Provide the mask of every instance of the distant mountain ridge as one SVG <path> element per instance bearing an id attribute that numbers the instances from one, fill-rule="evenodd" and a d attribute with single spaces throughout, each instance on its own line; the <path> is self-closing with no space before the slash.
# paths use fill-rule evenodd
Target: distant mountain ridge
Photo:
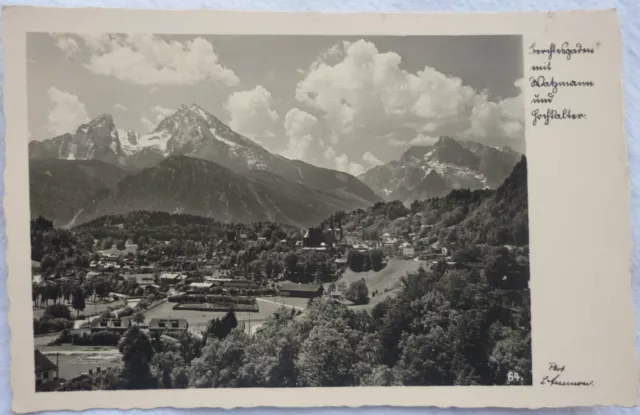
<path id="1" fill-rule="evenodd" d="M 454 189 L 496 189 L 510 173 L 522 155 L 508 148 L 497 148 L 470 141 L 459 141 L 449 137 L 441 137 L 435 144 L 427 146 L 414 146 L 405 151 L 399 160 L 372 168 L 358 177 L 364 183 L 387 200 L 400 200 L 407 204 L 413 201 L 444 196 Z"/>
<path id="2" fill-rule="evenodd" d="M 110 195 L 117 187 L 118 182 L 128 175 L 126 171 L 114 165 L 97 160 L 78 160 L 36 159 L 29 162 L 30 200 L 31 217 L 35 218 L 41 215 L 54 221 L 57 226 L 72 226 L 77 218 L 82 212 Z"/>
<path id="3" fill-rule="evenodd" d="M 216 163 L 183 155 L 168 157 L 158 164 L 126 177 L 117 184 L 117 188 L 97 205 L 83 212 L 78 221 L 84 222 L 103 215 L 124 213 L 141 210 L 183 213 L 215 218 L 220 221 L 239 222 L 271 221 L 302 227 L 311 226 L 332 212 L 358 206 L 368 206 L 368 201 L 344 194 L 337 190 L 321 190 L 288 181 L 277 175 L 267 172 L 255 172 L 249 175 L 242 175 Z"/>
<path id="4" fill-rule="evenodd" d="M 128 209 L 152 209 L 166 211 L 183 208 L 188 213 L 239 221 L 278 220 L 298 226 L 307 226 L 336 209 L 362 208 L 382 200 L 372 189 L 350 174 L 314 166 L 298 160 L 290 160 L 271 153 L 256 143 L 234 131 L 213 115 L 194 104 L 180 106 L 176 112 L 163 119 L 150 134 L 141 135 L 131 130 L 118 130 L 111 116 L 104 114 L 78 128 L 74 134 L 69 133 L 40 142 L 29 142 L 29 155 L 36 171 L 45 160 L 49 165 L 64 164 L 71 161 L 102 161 L 118 168 L 124 176 L 110 172 L 119 178 L 117 187 L 108 187 L 109 197 L 94 197 L 88 194 L 65 206 L 63 197 L 48 196 L 60 200 L 62 213 L 53 212 L 52 220 L 58 225 L 69 220 L 69 210 L 82 209 L 82 214 L 74 214 L 80 222 L 100 212 L 111 213 L 124 213 Z M 46 181 L 31 181 L 34 194 L 50 194 L 40 186 L 65 179 L 68 168 L 54 167 L 55 174 Z M 233 203 L 234 196 L 253 205 L 244 207 Z M 53 188 L 66 195 L 71 190 L 54 183 Z M 187 185 L 199 189 L 200 194 L 188 194 Z M 84 183 L 87 192 L 98 186 Z M 91 205 L 78 207 L 80 199 L 84 200 Z M 183 195 L 181 206 L 175 195 Z M 203 188 L 200 180 L 213 188 Z M 120 202 L 120 207 L 113 204 L 116 199 Z M 179 187 L 171 188 L 179 182 Z"/>

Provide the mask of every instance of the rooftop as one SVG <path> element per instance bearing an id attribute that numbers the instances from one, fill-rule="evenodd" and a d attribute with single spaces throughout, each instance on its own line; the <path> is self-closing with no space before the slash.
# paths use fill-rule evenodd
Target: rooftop
<path id="1" fill-rule="evenodd" d="M 280 286 L 280 291 L 296 291 L 315 292 L 322 288 L 322 285 L 312 284 L 305 284 L 289 283 L 285 283 Z"/>
<path id="2" fill-rule="evenodd" d="M 57 367 L 54 363 L 38 350 L 37 349 L 34 351 L 35 363 L 35 373 L 38 373 L 46 371 L 53 370 L 57 369 Z"/>
<path id="3" fill-rule="evenodd" d="M 169 318 L 156 318 L 150 320 L 149 324 L 149 328 L 154 329 L 158 328 L 159 329 L 165 328 L 170 329 L 182 329 L 186 330 L 188 327 L 188 322 L 186 319 L 180 318 L 173 319 Z"/>

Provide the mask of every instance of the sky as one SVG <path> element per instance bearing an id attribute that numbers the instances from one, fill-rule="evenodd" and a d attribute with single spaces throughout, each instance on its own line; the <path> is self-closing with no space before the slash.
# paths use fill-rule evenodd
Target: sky
<path id="1" fill-rule="evenodd" d="M 132 129 L 142 134 L 151 132 L 163 118 L 174 112 L 180 105 L 195 103 L 216 116 L 236 131 L 259 143 L 273 153 L 358 175 L 376 165 L 396 159 L 412 145 L 428 145 L 442 135 L 497 146 L 507 146 L 524 153 L 524 121 L 522 40 L 520 36 L 278 36 L 28 33 L 27 41 L 27 64 L 29 140 L 42 140 L 75 130 L 82 124 L 104 113 L 111 114 L 118 129 Z"/>

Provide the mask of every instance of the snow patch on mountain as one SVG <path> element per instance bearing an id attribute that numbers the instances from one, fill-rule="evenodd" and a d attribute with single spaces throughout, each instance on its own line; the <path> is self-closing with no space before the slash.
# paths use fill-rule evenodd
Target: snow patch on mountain
<path id="1" fill-rule="evenodd" d="M 210 131 L 215 138 L 230 147 L 233 151 L 233 152 L 237 154 L 237 150 L 242 147 L 237 143 L 227 139 L 217 134 L 216 128 L 211 128 Z"/>
<path id="2" fill-rule="evenodd" d="M 467 141 L 460 141 L 442 136 L 434 145 L 409 147 L 398 160 L 381 166 L 376 166 L 358 177 L 386 200 L 396 199 L 406 202 L 427 197 L 440 196 L 445 189 L 485 189 L 498 187 L 522 156 L 507 148 L 497 148 Z"/>
<path id="3" fill-rule="evenodd" d="M 158 151 L 164 156 L 168 156 L 168 143 L 172 136 L 166 131 L 159 131 L 161 132 L 147 134 L 140 136 L 138 146 L 140 150 L 146 148 L 152 149 Z"/>

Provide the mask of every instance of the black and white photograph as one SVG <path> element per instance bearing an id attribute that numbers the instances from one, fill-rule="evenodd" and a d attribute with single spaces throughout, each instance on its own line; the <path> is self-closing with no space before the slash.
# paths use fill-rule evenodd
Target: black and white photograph
<path id="1" fill-rule="evenodd" d="M 528 184 L 525 142 L 524 47 L 521 35 L 431 36 L 236 35 L 137 33 L 67 33 L 31 32 L 26 35 L 26 76 L 31 267 L 31 289 L 36 391 L 43 393 L 77 391 L 209 388 L 297 388 L 312 387 L 532 385 Z"/>

